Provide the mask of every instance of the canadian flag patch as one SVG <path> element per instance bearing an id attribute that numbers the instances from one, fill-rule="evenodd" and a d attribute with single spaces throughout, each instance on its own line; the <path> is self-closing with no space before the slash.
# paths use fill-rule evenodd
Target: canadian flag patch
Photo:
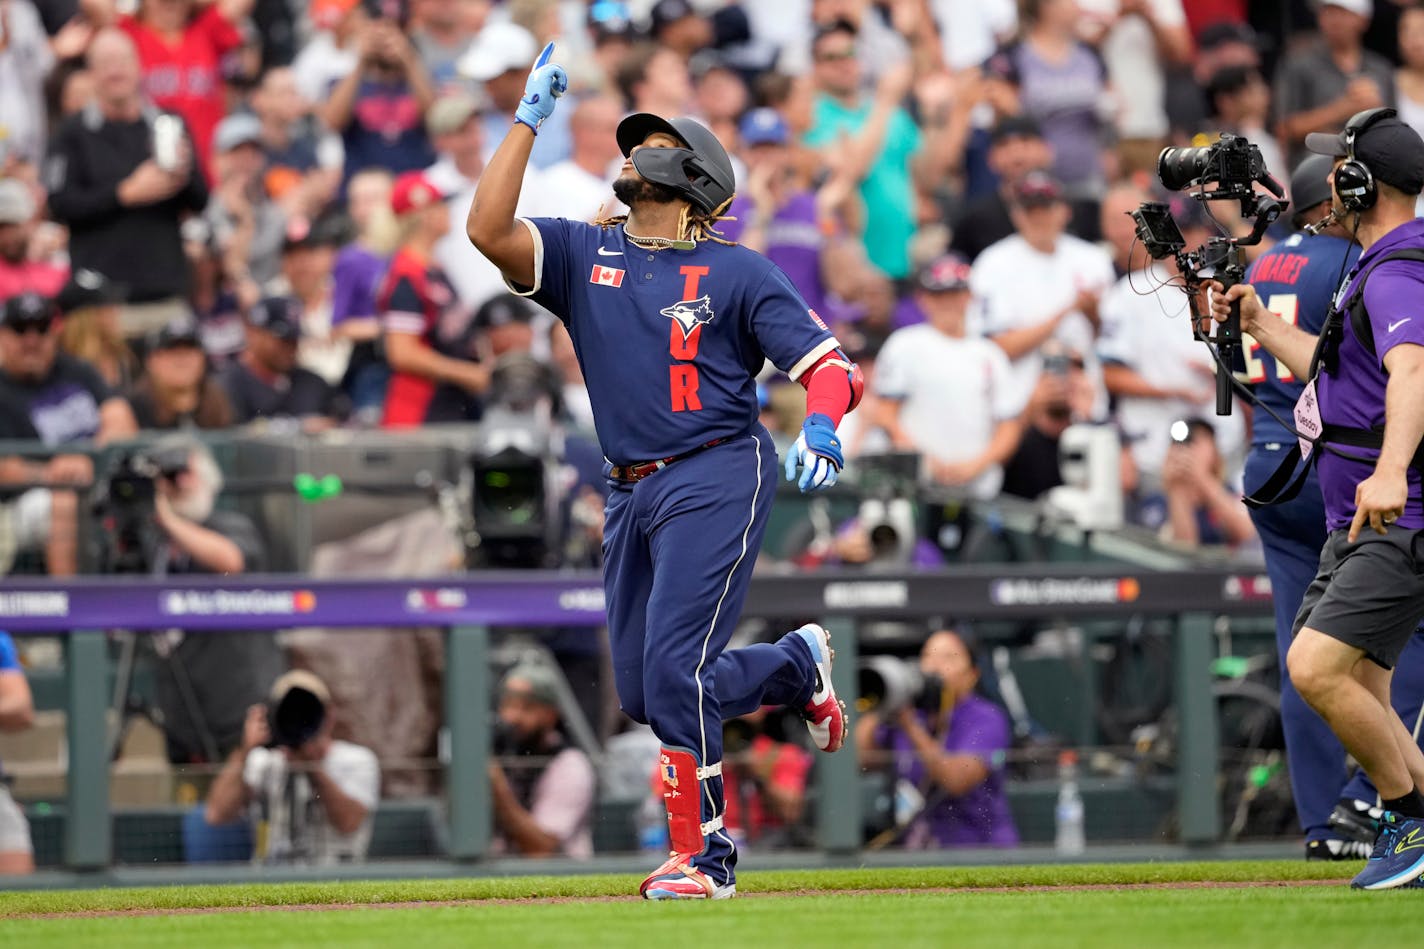
<path id="1" fill-rule="evenodd" d="M 626 270 L 598 265 L 593 265 L 590 283 L 604 286 L 619 287 L 623 281 Z"/>

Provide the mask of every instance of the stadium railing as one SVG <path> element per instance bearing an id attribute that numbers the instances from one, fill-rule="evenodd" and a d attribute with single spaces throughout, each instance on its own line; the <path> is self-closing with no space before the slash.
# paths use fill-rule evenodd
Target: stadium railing
<path id="1" fill-rule="evenodd" d="M 45 578 L 10 577 L 0 592 L 0 627 L 17 634 L 61 636 L 65 650 L 68 759 L 63 864 L 77 870 L 105 868 L 114 860 L 106 734 L 110 661 L 106 630 L 153 630 L 181 624 L 189 631 L 372 626 L 442 626 L 446 631 L 446 677 L 446 718 L 452 750 L 446 767 L 447 857 L 460 862 L 489 856 L 492 827 L 487 772 L 491 729 L 490 628 L 507 625 L 601 626 L 606 622 L 600 578 L 592 572 L 485 571 L 437 578 L 320 580 L 293 576 L 250 576 L 228 581 L 205 578 L 85 578 L 63 583 Z M 835 571 L 754 578 L 745 617 L 817 617 L 836 635 L 836 686 L 844 695 L 856 694 L 857 625 L 864 621 L 952 616 L 962 620 L 1081 620 L 1148 615 L 1172 619 L 1177 738 L 1175 749 L 1178 840 L 1187 845 L 1210 844 L 1220 838 L 1217 723 L 1211 683 L 1217 616 L 1268 616 L 1272 606 L 1265 576 L 1227 568 L 1145 571 L 1113 565 L 1049 563 L 1013 566 L 978 566 L 900 574 Z M 817 846 L 828 854 L 852 855 L 861 848 L 862 802 L 855 755 L 849 752 L 823 758 L 818 769 Z"/>

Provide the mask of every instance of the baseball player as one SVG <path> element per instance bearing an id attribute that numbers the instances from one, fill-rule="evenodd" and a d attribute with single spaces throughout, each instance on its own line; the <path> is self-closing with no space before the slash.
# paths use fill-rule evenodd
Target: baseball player
<path id="1" fill-rule="evenodd" d="M 1312 468 L 1298 496 L 1283 504 L 1253 508 L 1250 515 L 1262 541 L 1274 599 L 1278 653 L 1281 661 L 1281 713 L 1290 779 L 1299 822 L 1306 836 L 1306 859 L 1325 860 L 1366 859 L 1378 824 L 1368 813 L 1378 795 L 1361 770 L 1340 790 L 1345 768 L 1345 750 L 1328 726 L 1301 698 L 1287 675 L 1285 658 L 1290 646 L 1295 614 L 1319 567 L 1320 552 L 1326 543 L 1326 517 L 1317 476 Z M 1297 232 L 1256 260 L 1246 277 L 1269 311 L 1312 334 L 1320 334 L 1341 277 L 1359 256 L 1359 249 L 1336 225 L 1317 233 L 1307 229 L 1329 213 L 1332 158 L 1320 154 L 1303 160 L 1292 175 L 1290 190 Z M 1252 445 L 1245 464 L 1244 485 L 1249 496 L 1264 485 L 1295 443 L 1294 436 L 1261 405 L 1288 421 L 1305 384 L 1252 338 L 1243 349 L 1246 375 L 1259 402 L 1252 419 Z M 1417 633 L 1399 660 L 1391 691 L 1392 702 L 1406 724 L 1415 723 L 1424 686 L 1424 644 Z"/>
<path id="2" fill-rule="evenodd" d="M 725 830 L 721 753 L 722 721 L 772 703 L 800 708 L 818 748 L 835 752 L 845 739 L 845 711 L 832 686 L 829 636 L 812 624 L 775 642 L 724 652 L 744 600 L 773 496 L 777 451 L 759 422 L 754 375 L 768 359 L 807 389 L 807 418 L 784 467 L 804 493 L 834 485 L 844 461 L 835 426 L 862 396 L 861 374 L 783 273 L 764 257 L 721 238 L 714 226 L 734 195 L 734 176 L 728 155 L 710 131 L 693 120 L 636 113 L 622 120 L 615 135 L 626 160 L 613 191 L 630 209 L 628 216 L 587 224 L 560 218 L 515 219 L 514 212 L 531 146 L 568 82 L 548 45 L 535 63 L 511 127 L 480 179 L 466 229 L 474 245 L 501 269 L 512 289 L 545 306 L 567 325 L 586 381 L 610 485 L 604 540 L 605 588 L 615 680 L 622 707 L 632 719 L 649 724 L 662 743 L 660 767 L 673 854 L 639 886 L 648 899 L 719 899 L 734 896 L 736 849 Z"/>

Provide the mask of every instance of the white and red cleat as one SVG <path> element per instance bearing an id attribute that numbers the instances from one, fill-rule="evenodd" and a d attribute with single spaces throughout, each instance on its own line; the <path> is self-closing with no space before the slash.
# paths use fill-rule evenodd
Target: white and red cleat
<path id="1" fill-rule="evenodd" d="M 808 624 L 794 632 L 802 637 L 811 651 L 816 675 L 815 687 L 811 698 L 801 711 L 814 743 L 821 751 L 834 752 L 840 749 L 844 743 L 846 728 L 846 707 L 836 695 L 831 676 L 834 651 L 829 644 L 830 634 L 817 624 Z"/>
<path id="2" fill-rule="evenodd" d="M 655 900 L 708 899 L 716 900 L 727 899 L 736 895 L 735 882 L 719 885 L 704 873 L 691 866 L 692 855 L 672 852 L 668 860 L 643 880 L 639 892 L 646 899 Z"/>

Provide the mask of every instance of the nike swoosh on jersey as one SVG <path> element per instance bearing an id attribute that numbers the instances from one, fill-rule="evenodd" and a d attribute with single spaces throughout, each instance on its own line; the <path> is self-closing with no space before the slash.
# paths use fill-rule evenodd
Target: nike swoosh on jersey
<path id="1" fill-rule="evenodd" d="M 623 256 L 623 252 L 608 250 L 599 246 L 597 253 L 602 256 Z"/>
<path id="2" fill-rule="evenodd" d="M 1387 332 L 1392 334 L 1398 327 L 1412 320 L 1412 318 L 1406 318 L 1387 325 Z"/>

